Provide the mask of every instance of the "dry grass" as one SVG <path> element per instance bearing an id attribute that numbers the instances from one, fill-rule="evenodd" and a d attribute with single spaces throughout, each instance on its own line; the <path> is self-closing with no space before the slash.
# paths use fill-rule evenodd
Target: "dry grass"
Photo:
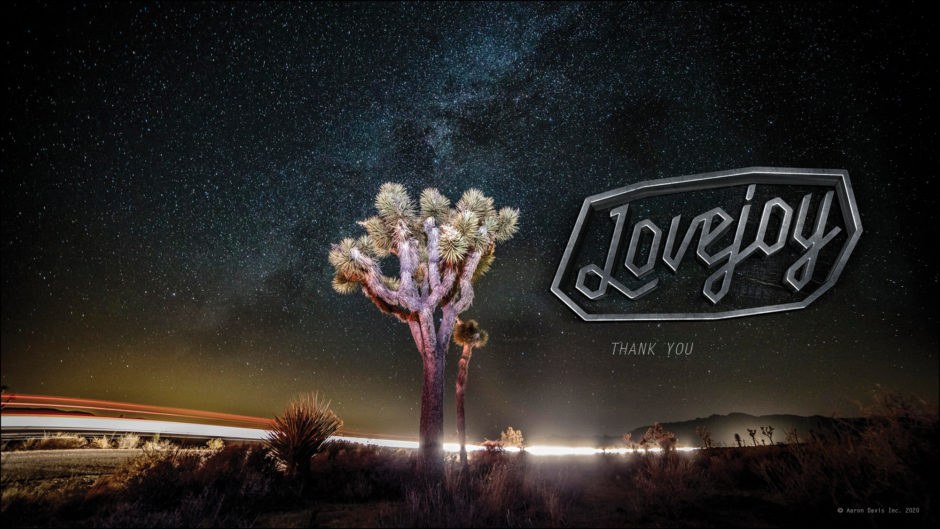
<path id="1" fill-rule="evenodd" d="M 128 433 L 121 436 L 117 443 L 117 448 L 122 449 L 133 449 L 137 448 L 140 444 L 140 437 L 135 434 Z"/>
<path id="2" fill-rule="evenodd" d="M 85 448 L 106 449 L 114 448 L 123 449 L 131 449 L 138 448 L 141 443 L 140 435 L 128 433 L 118 437 L 114 434 L 97 436 L 89 438 L 75 434 L 59 432 L 57 433 L 44 433 L 42 438 L 32 438 L 21 440 L 4 440 L 3 451 L 11 450 L 15 451 L 34 450 L 59 450 Z M 166 442 L 162 445 L 165 449 Z"/>
<path id="3" fill-rule="evenodd" d="M 70 449 L 83 448 L 89 443 L 84 437 L 73 434 L 63 433 L 55 433 L 53 434 L 44 434 L 42 438 L 33 438 L 25 440 L 17 447 L 21 450 L 41 450 L 64 449 Z"/>
<path id="4" fill-rule="evenodd" d="M 99 437 L 94 437 L 91 442 L 90 445 L 96 448 L 104 449 L 108 449 L 112 448 L 113 444 L 111 438 L 107 436 L 101 436 Z"/>
<path id="5" fill-rule="evenodd" d="M 21 451 L 5 453 L 2 457 L 2 478 L 4 482 L 53 479 L 83 476 L 96 476 L 112 472 L 123 465 L 129 459 L 140 455 L 140 450 L 122 450 L 76 449 L 68 450 Z"/>

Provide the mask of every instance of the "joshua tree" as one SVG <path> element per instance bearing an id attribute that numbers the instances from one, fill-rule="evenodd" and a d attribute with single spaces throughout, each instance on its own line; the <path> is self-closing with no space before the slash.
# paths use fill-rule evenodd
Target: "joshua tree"
<path id="1" fill-rule="evenodd" d="M 700 438 L 702 442 L 703 448 L 708 449 L 712 447 L 711 433 L 706 426 L 700 426 L 696 428 L 696 433 Z"/>
<path id="2" fill-rule="evenodd" d="M 734 438 L 739 448 L 742 447 L 742 439 L 738 433 L 734 433 Z"/>
<path id="3" fill-rule="evenodd" d="M 450 201 L 435 189 L 424 189 L 417 207 L 401 184 L 387 183 L 380 187 L 375 204 L 378 214 L 359 223 L 368 233 L 356 239 L 347 238 L 332 247 L 328 258 L 335 269 L 333 288 L 345 295 L 359 289 L 382 311 L 408 324 L 422 358 L 423 380 L 420 431 L 422 469 L 439 477 L 443 470 L 443 391 L 445 354 L 449 346 L 458 315 L 469 307 L 474 297 L 473 283 L 488 269 L 494 258 L 495 243 L 509 240 L 517 230 L 519 210 L 505 207 L 497 213 L 492 200 L 473 188 L 465 192 L 453 209 Z M 380 260 L 394 253 L 399 263 L 399 277 L 390 277 L 383 274 Z"/>
<path id="4" fill-rule="evenodd" d="M 757 430 L 755 429 L 747 429 L 748 433 L 748 434 L 752 439 L 752 441 L 755 447 L 757 446 L 756 443 L 756 436 Z"/>
<path id="5" fill-rule="evenodd" d="M 785 430 L 786 438 L 786 444 L 799 444 L 799 437 L 797 429 L 794 427 L 788 430 Z"/>
<path id="6" fill-rule="evenodd" d="M 771 426 L 763 426 L 760 427 L 762 435 L 769 439 L 769 444 L 773 446 L 773 442 L 772 438 L 775 428 Z"/>
<path id="7" fill-rule="evenodd" d="M 456 399 L 457 429 L 460 446 L 460 460 L 463 466 L 467 466 L 465 411 L 464 404 L 464 395 L 473 348 L 485 346 L 488 339 L 488 333 L 480 328 L 475 319 L 457 324 L 454 334 L 454 342 L 463 347 L 463 352 L 458 364 L 458 372 L 456 384 Z"/>

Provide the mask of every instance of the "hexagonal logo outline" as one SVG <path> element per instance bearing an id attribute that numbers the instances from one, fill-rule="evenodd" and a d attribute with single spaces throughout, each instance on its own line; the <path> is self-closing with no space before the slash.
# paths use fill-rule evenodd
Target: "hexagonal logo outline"
<path id="1" fill-rule="evenodd" d="M 718 320 L 803 309 L 836 284 L 862 232 L 862 227 L 857 205 L 847 171 L 839 169 L 815 169 L 756 167 L 749 167 L 740 169 L 698 174 L 641 182 L 587 197 L 584 201 L 550 289 L 556 296 L 585 321 L 699 321 Z M 836 191 L 848 237 L 822 285 L 801 301 L 720 312 L 698 313 L 627 313 L 593 314 L 588 312 L 561 290 L 560 285 L 583 233 L 587 216 L 592 209 L 601 209 L 640 198 L 751 184 L 828 186 Z"/>

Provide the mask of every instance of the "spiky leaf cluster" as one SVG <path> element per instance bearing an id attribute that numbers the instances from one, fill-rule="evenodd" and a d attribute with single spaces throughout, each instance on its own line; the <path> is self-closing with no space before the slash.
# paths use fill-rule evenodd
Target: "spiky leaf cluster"
<path id="1" fill-rule="evenodd" d="M 493 204 L 493 199 L 484 195 L 479 189 L 471 188 L 464 193 L 456 206 L 459 211 L 467 211 L 475 213 L 480 219 L 495 215 L 495 210 Z"/>
<path id="2" fill-rule="evenodd" d="M 444 224 L 449 214 L 450 200 L 439 192 L 436 188 L 427 188 L 422 193 L 420 197 L 421 218 L 425 219 L 429 217 L 433 217 L 438 225 Z"/>
<path id="3" fill-rule="evenodd" d="M 462 235 L 458 229 L 450 225 L 444 225 L 441 230 L 441 235 L 439 245 L 439 253 L 444 262 L 450 264 L 455 264 L 464 259 L 469 248 L 469 245 L 466 238 Z"/>
<path id="4" fill-rule="evenodd" d="M 475 348 L 485 346 L 488 340 L 488 335 L 487 331 L 481 329 L 476 320 L 469 320 L 458 324 L 455 328 L 453 338 L 454 342 L 461 346 L 470 345 Z"/>
<path id="5" fill-rule="evenodd" d="M 480 261 L 471 279 L 471 282 L 475 283 L 478 279 L 487 273 L 495 259 L 495 246 L 491 245 L 488 249 L 482 256 Z"/>
<path id="6" fill-rule="evenodd" d="M 351 280 L 341 273 L 336 273 L 331 284 L 335 291 L 341 294 L 350 294 L 356 292 L 359 288 L 359 282 Z"/>
<path id="7" fill-rule="evenodd" d="M 393 251 L 393 243 L 392 239 L 389 235 L 389 231 L 381 217 L 374 216 L 358 223 L 365 228 L 368 234 L 372 238 L 373 252 L 379 257 L 386 257 Z"/>
<path id="8" fill-rule="evenodd" d="M 363 276 L 369 273 L 369 267 L 373 257 L 376 256 L 374 240 L 367 234 L 356 239 L 346 238 L 338 244 L 333 245 L 329 254 L 329 260 L 336 270 L 332 284 L 334 290 L 342 294 L 348 294 L 357 291 L 357 284 Z"/>
<path id="9" fill-rule="evenodd" d="M 495 226 L 493 231 L 496 241 L 503 242 L 510 239 L 518 230 L 518 226 L 519 210 L 515 208 L 505 207 L 500 210 L 496 220 Z"/>
<path id="10" fill-rule="evenodd" d="M 369 254 L 362 251 L 371 252 L 362 247 L 363 243 L 367 241 L 346 238 L 338 244 L 333 245 L 329 254 L 329 260 L 336 270 L 336 272 L 348 277 L 363 274 L 366 270 L 363 257 Z"/>
<path id="11" fill-rule="evenodd" d="M 343 422 L 329 408 L 329 403 L 319 400 L 318 395 L 314 393 L 300 396 L 289 403 L 282 415 L 275 418 L 270 432 L 265 440 L 265 444 L 287 475 L 303 475 L 309 472 L 311 458 L 319 452 L 324 442 L 342 426 Z"/>
<path id="12" fill-rule="evenodd" d="M 384 285 L 391 290 L 396 291 L 400 288 L 400 279 L 398 278 L 390 277 L 383 275 L 381 279 Z"/>
<path id="13" fill-rule="evenodd" d="M 466 258 L 474 252 L 484 252 L 473 276 L 474 281 L 485 273 L 493 261 L 493 247 L 495 242 L 508 240 L 517 231 L 518 209 L 504 208 L 498 212 L 494 208 L 492 199 L 476 189 L 467 190 L 453 208 L 449 199 L 434 188 L 424 189 L 416 206 L 402 185 L 390 182 L 382 185 L 374 203 L 378 214 L 359 222 L 367 234 L 357 239 L 346 239 L 331 248 L 330 261 L 336 272 L 333 282 L 334 289 L 341 293 L 352 293 L 369 273 L 374 259 L 380 259 L 398 251 L 399 245 L 409 241 L 416 241 L 419 263 L 414 273 L 414 281 L 421 282 L 427 277 L 428 239 L 423 225 L 426 219 L 433 218 L 439 233 L 438 253 L 442 267 L 461 265 Z M 398 290 L 398 284 L 385 277 L 383 281 L 389 290 Z"/>
<path id="14" fill-rule="evenodd" d="M 399 220 L 404 220 L 409 221 L 415 218 L 416 214 L 415 205 L 405 189 L 401 184 L 389 182 L 382 185 L 376 199 L 375 205 L 381 218 L 386 221 L 394 223 Z"/>

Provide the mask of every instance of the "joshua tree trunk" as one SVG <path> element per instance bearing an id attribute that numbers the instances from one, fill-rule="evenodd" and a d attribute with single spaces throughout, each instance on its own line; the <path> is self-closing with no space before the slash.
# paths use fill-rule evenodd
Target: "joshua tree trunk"
<path id="1" fill-rule="evenodd" d="M 471 344 L 464 344 L 463 351 L 458 367 L 458 372 L 456 384 L 456 399 L 457 429 L 460 446 L 460 459 L 462 466 L 466 467 L 468 463 L 467 459 L 466 444 L 466 429 L 464 405 L 464 392 L 468 374 L 468 370 L 473 348 Z"/>
<path id="2" fill-rule="evenodd" d="M 469 365 L 474 347 L 484 347 L 488 340 L 488 333 L 480 328 L 476 320 L 460 321 L 459 319 L 453 336 L 455 343 L 463 347 L 463 353 L 459 361 L 456 388 L 457 429 L 460 446 L 460 460 L 464 471 L 468 471 L 468 461 L 466 449 L 466 424 L 464 400 L 466 386 L 469 374 Z"/>
<path id="3" fill-rule="evenodd" d="M 417 325 L 411 326 L 422 355 L 423 373 L 421 412 L 419 429 L 420 443 L 420 467 L 426 478 L 437 479 L 443 475 L 443 452 L 442 448 L 444 419 L 443 411 L 445 354 L 450 340 L 456 314 L 451 310 L 445 310 L 443 320 L 438 330 L 444 340 L 444 346 L 440 345 L 434 332 L 433 317 L 430 313 L 421 315 Z M 448 325 L 448 316 L 452 317 Z"/>
<path id="4" fill-rule="evenodd" d="M 419 430 L 422 467 L 433 475 L 442 471 L 441 464 L 442 460 L 443 422 L 443 393 L 444 355 L 436 355 L 430 359 L 426 358 L 423 363 L 423 381 L 420 426 Z"/>

